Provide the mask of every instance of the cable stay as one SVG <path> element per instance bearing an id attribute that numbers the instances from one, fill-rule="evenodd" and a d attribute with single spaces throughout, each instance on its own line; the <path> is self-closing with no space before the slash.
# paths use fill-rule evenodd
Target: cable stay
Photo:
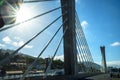
<path id="1" fill-rule="evenodd" d="M 77 57 L 79 58 L 81 64 L 83 63 L 84 64 L 84 58 L 83 55 L 81 55 L 81 59 L 80 59 L 80 55 L 82 53 L 79 47 L 79 45 L 81 45 L 81 44 L 79 44 L 79 42 L 77 38 L 79 35 L 78 35 L 76 30 L 74 31 L 73 29 L 72 31 L 76 35 L 76 44 L 78 47 L 77 47 Z M 81 67 L 82 71 L 85 71 L 82 65 L 79 66 Z M 75 24 L 75 28 L 77 28 Z M 81 61 L 82 60 L 82 61 Z"/>
<path id="2" fill-rule="evenodd" d="M 88 66 L 90 69 L 88 70 L 92 70 L 91 66 L 92 67 L 94 67 L 93 64 L 94 62 L 89 48 L 84 34 L 79 20 L 77 13 L 76 14 L 76 23 L 77 27 L 79 30 L 78 29 L 79 33 L 78 31 L 79 34 L 78 35 L 82 34 L 82 38 L 79 37 L 78 40 L 79 38 L 81 43 L 82 42 L 82 44 L 87 46 L 84 50 L 86 58 L 87 62 L 88 60 L 87 64 L 88 62 Z M 81 40 L 82 40 L 83 41 L 81 41 Z"/>
<path id="3" fill-rule="evenodd" d="M 80 62 L 84 64 L 85 61 L 86 63 L 84 55 L 82 55 L 82 51 L 80 47 L 79 46 L 77 50 L 79 55 L 81 55 L 81 59 L 82 61 Z M 78 39 L 77 40 L 77 45 L 80 46 L 81 45 Z M 79 36 L 77 35 L 76 35 L 77 37 Z M 80 58 L 80 57 L 79 56 L 79 58 Z M 84 71 L 84 68 L 83 69 Z"/>
<path id="4" fill-rule="evenodd" d="M 44 31 L 48 28 L 58 20 L 64 15 L 67 13 L 67 12 L 64 14 L 63 14 L 53 21 L 46 27 L 34 36 L 28 41 L 16 50 L 9 56 L 4 59 L 1 61 L 0 60 L 0 65 L 9 61 L 10 61 L 10 57 L 11 58 L 16 54 L 18 54 L 16 53 L 20 50 L 33 40 L 38 36 Z"/>
<path id="5" fill-rule="evenodd" d="M 81 60 L 82 60 L 81 63 L 86 64 L 83 62 L 86 62 L 85 56 L 83 54 L 82 56 L 83 50 L 80 49 L 82 48 L 78 47 L 77 51 L 79 60 Z M 79 35 L 78 34 L 77 32 L 72 30 L 72 31 L 76 36 L 76 42 L 77 46 L 81 45 L 79 41 L 79 39 L 77 39 Z M 82 67 L 85 67 L 81 65 L 82 69 L 82 71 L 87 71 Z M 79 53 L 81 55 L 81 59 L 80 58 Z"/>
<path id="6" fill-rule="evenodd" d="M 78 23 L 79 26 L 77 27 L 81 29 L 81 27 L 80 20 L 79 20 L 77 12 L 76 11 L 76 16 Z M 89 47 L 86 48 L 88 48 L 92 61 L 93 63 L 94 61 L 91 54 Z M 86 38 L 85 39 L 84 37 L 86 44 L 88 47 L 88 44 Z M 84 36 L 85 37 L 84 32 L 83 34 Z M 82 31 L 83 32 L 83 29 Z"/>
<path id="7" fill-rule="evenodd" d="M 92 65 L 88 62 L 90 62 L 89 58 L 89 54 L 86 49 L 86 47 L 85 48 L 81 48 L 83 49 L 79 48 L 81 52 L 81 56 L 83 57 L 85 61 L 84 64 L 86 64 L 86 67 L 89 67 Z M 84 33 L 80 31 L 82 31 L 82 27 L 80 30 L 78 27 L 81 25 L 77 25 L 76 27 L 77 29 L 76 34 L 77 34 L 77 38 L 79 45 L 86 46 L 87 46 L 88 45 L 84 44 L 85 42 L 84 38 L 86 37 L 80 37 L 82 33 L 83 34 Z M 90 71 L 88 70 L 87 70 L 88 72 Z M 87 69 L 88 69 L 89 68 L 87 68 Z"/>
<path id="8" fill-rule="evenodd" d="M 77 29 L 78 31 L 76 31 L 76 34 L 77 34 L 77 38 L 79 45 L 86 46 L 84 43 L 85 41 L 83 40 L 83 38 L 80 37 L 81 36 L 80 34 L 81 34 L 80 29 Z M 81 49 L 80 47 L 81 51 L 82 51 L 84 57 L 87 63 L 89 61 L 87 56 L 88 54 L 86 54 L 86 49 L 85 49 L 86 47 Z M 79 31 L 79 32 L 78 31 Z"/>
<path id="9" fill-rule="evenodd" d="M 48 1 L 46 2 L 51 1 L 60 1 L 58 0 L 30 0 L 28 1 L 23 1 L 23 3 L 32 3 L 41 2 L 45 2 Z"/>
<path id="10" fill-rule="evenodd" d="M 80 21 L 76 12 L 76 16 L 78 24 L 78 28 L 81 29 L 81 30 L 83 34 L 85 45 L 88 46 L 88 44 L 84 34 L 81 26 Z M 90 56 L 92 62 L 94 62 L 90 51 L 89 47 L 87 47 L 88 49 L 87 50 Z"/>
<path id="11" fill-rule="evenodd" d="M 86 61 L 89 61 L 89 53 L 87 52 L 86 47 L 87 45 L 85 44 L 85 40 L 84 39 L 85 37 L 80 37 L 80 36 L 83 36 L 83 33 L 80 31 L 80 29 L 78 29 L 78 34 L 77 35 L 78 35 L 78 41 L 81 43 L 81 45 L 83 45 L 85 48 L 82 49 L 83 52 L 86 59 Z M 79 35 L 81 35 L 79 36 Z"/>
<path id="12" fill-rule="evenodd" d="M 39 54 L 38 56 L 30 66 L 28 66 L 27 70 L 24 72 L 26 73 L 24 73 L 22 78 L 20 78 L 20 80 L 24 80 L 26 76 L 33 67 L 34 65 L 43 53 L 50 44 L 57 34 L 62 27 L 66 22 L 68 20 L 65 20 L 65 21 L 59 28 L 53 36 L 46 45 L 43 49 Z"/>
<path id="13" fill-rule="evenodd" d="M 85 66 L 88 66 L 86 67 L 90 66 L 90 65 L 86 63 L 88 62 L 87 58 L 88 57 L 84 55 L 85 53 L 83 49 L 80 48 L 82 47 L 78 47 L 79 54 L 81 55 L 81 59 L 83 60 L 83 64 L 86 64 Z M 77 39 L 78 46 L 79 45 L 83 45 L 80 43 L 80 39 Z M 77 33 L 77 38 L 79 36 Z M 86 71 L 86 70 L 85 69 L 85 71 Z"/>
<path id="14" fill-rule="evenodd" d="M 72 31 L 76 36 L 76 45 L 78 46 L 77 49 L 77 56 L 81 64 L 80 67 L 81 67 L 82 71 L 86 72 L 84 71 L 86 71 L 83 67 L 85 66 L 81 65 L 84 64 L 84 59 L 83 54 L 82 56 L 81 53 L 82 53 L 79 47 L 80 44 L 79 43 L 77 39 L 77 35 L 78 36 L 75 30 L 74 32 L 72 29 Z M 81 56 L 81 58 L 80 59 L 80 54 Z M 82 61 L 81 62 L 81 60 L 82 60 Z"/>
<path id="15" fill-rule="evenodd" d="M 83 38 L 82 39 L 83 45 L 89 46 L 86 44 L 87 42 L 85 39 L 85 37 L 82 29 L 79 21 L 77 17 L 78 22 L 77 20 L 78 24 L 78 28 L 79 30 L 80 28 L 81 32 L 78 30 L 80 34 L 81 33 L 82 34 Z M 87 51 L 90 49 L 86 50 Z M 86 52 L 88 53 L 90 52 Z M 87 48 L 88 48 L 88 47 L 87 46 Z M 90 54 L 88 54 L 88 55 L 89 55 Z"/>
<path id="16" fill-rule="evenodd" d="M 61 8 L 66 6 L 65 4 L 64 6 L 55 8 L 55 9 L 50 10 L 39 15 L 33 17 L 24 21 L 11 25 L 4 28 L 0 29 L 0 33 L 1 32 L 14 27 L 27 22 L 39 17 L 52 12 L 57 10 Z"/>
<path id="17" fill-rule="evenodd" d="M 50 70 L 50 66 L 51 66 L 54 59 L 58 51 L 62 41 L 65 34 L 68 28 L 67 26 L 66 29 L 65 29 L 63 34 L 60 40 L 58 45 L 52 58 L 48 66 L 47 65 L 47 69 L 45 71 L 45 77 L 46 77 L 49 70 Z"/>
<path id="18" fill-rule="evenodd" d="M 85 71 L 84 66 L 83 65 L 84 65 L 84 60 L 83 59 L 84 57 L 81 55 L 81 51 L 80 48 L 78 47 L 78 49 L 77 49 L 78 58 L 79 58 L 81 64 L 80 66 L 82 70 L 82 71 Z M 79 45 L 77 41 L 77 45 Z M 81 55 L 81 58 L 80 58 L 80 55 Z M 82 61 L 81 60 L 82 60 Z M 82 65 L 83 64 L 83 65 Z"/>
<path id="19" fill-rule="evenodd" d="M 81 63 L 85 64 L 85 62 L 87 62 L 85 55 L 81 54 L 84 53 L 82 49 L 81 49 L 79 46 L 77 50 L 79 61 L 80 59 L 79 53 L 81 56 L 81 61 L 82 59 Z M 75 23 L 75 26 L 76 30 L 74 31 L 73 29 L 72 31 L 76 36 L 76 44 L 77 46 L 82 45 L 80 41 L 78 40 L 82 40 L 78 37 L 80 36 L 77 31 L 77 25 Z M 87 71 L 83 68 L 82 68 L 82 71 Z M 84 67 L 85 66 L 80 66 L 82 67 Z M 76 20 L 76 22 L 77 22 L 77 21 Z M 78 39 L 77 40 L 77 38 L 78 38 Z"/>

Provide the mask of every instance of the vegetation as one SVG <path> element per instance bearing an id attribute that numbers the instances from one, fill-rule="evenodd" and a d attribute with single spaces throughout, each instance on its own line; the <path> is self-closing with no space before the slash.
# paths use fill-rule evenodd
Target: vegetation
<path id="1" fill-rule="evenodd" d="M 64 65 L 63 60 L 62 62 L 59 58 L 58 60 L 54 60 L 52 64 L 52 69 L 63 69 Z"/>
<path id="2" fill-rule="evenodd" d="M 1 65 L 8 71 L 10 71 L 13 70 L 11 71 L 15 70 L 13 71 L 17 70 L 21 70 L 25 71 L 28 66 L 33 63 L 36 58 L 37 57 L 33 57 L 25 54 L 20 53 L 16 53 L 18 54 L 14 56 L 8 61 L 7 60 L 8 63 L 4 65 Z M 44 70 L 45 70 L 49 64 L 51 59 L 52 58 L 48 58 L 42 59 L 44 58 L 39 58 L 35 65 L 34 66 L 33 71 L 34 69 L 41 70 L 39 69 Z M 53 69 L 62 69 L 63 67 L 63 60 L 62 62 L 59 58 L 59 60 L 53 60 L 51 67 Z M 10 55 L 13 51 L 14 50 L 4 50 L 0 49 L 0 60 L 2 60 Z"/>

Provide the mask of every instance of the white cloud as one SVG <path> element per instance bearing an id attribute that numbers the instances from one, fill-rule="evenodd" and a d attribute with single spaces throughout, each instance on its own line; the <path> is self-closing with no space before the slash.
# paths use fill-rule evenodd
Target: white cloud
<path id="1" fill-rule="evenodd" d="M 12 45 L 16 46 L 14 47 L 19 47 L 23 45 L 24 44 L 26 44 L 22 41 L 18 41 L 20 42 L 13 42 Z M 33 46 L 31 45 L 27 45 L 23 48 L 33 48 Z"/>
<path id="2" fill-rule="evenodd" d="M 18 45 L 18 43 L 16 42 L 11 43 L 13 44 L 13 46 L 17 47 Z"/>
<path id="3" fill-rule="evenodd" d="M 14 37 L 15 40 L 20 41 L 22 39 L 19 37 Z"/>
<path id="4" fill-rule="evenodd" d="M 16 47 L 19 47 L 23 45 L 25 43 L 22 41 L 18 41 L 20 42 L 13 42 L 12 45 Z"/>
<path id="5" fill-rule="evenodd" d="M 18 46 L 21 46 L 25 43 L 23 41 L 19 41 L 18 44 Z"/>
<path id="6" fill-rule="evenodd" d="M 109 61 L 111 62 L 107 62 L 107 66 L 118 67 L 120 67 L 120 61 Z"/>
<path id="7" fill-rule="evenodd" d="M 88 22 L 84 20 L 85 21 L 82 21 L 81 25 L 84 29 L 88 24 Z"/>
<path id="8" fill-rule="evenodd" d="M 31 45 L 26 45 L 25 48 L 33 48 L 33 46 Z"/>
<path id="9" fill-rule="evenodd" d="M 21 47 L 25 42 L 18 37 L 14 37 L 12 40 L 10 37 L 7 36 L 2 39 L 5 44 L 8 44 L 15 47 Z M 27 45 L 23 48 L 33 48 L 33 46 L 31 45 Z"/>
<path id="10" fill-rule="evenodd" d="M 108 61 L 110 62 L 106 62 L 108 67 L 120 67 L 120 61 Z M 97 64 L 101 65 L 102 63 L 101 62 L 97 62 Z"/>
<path id="11" fill-rule="evenodd" d="M 4 44 L 0 44 L 0 47 L 5 47 L 5 45 Z"/>
<path id="12" fill-rule="evenodd" d="M 59 55 L 61 56 L 55 56 L 54 60 L 55 58 L 55 60 L 59 59 L 63 61 L 64 61 L 64 55 Z"/>
<path id="13" fill-rule="evenodd" d="M 115 46 L 120 46 L 120 42 L 115 42 L 109 45 L 112 46 L 114 47 Z"/>
<path id="14" fill-rule="evenodd" d="M 11 39 L 7 36 L 3 38 L 2 41 L 7 44 L 10 44 L 11 43 Z"/>

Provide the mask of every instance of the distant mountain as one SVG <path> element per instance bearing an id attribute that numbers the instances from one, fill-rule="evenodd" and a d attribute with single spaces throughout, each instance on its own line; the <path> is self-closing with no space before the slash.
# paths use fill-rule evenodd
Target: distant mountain
<path id="1" fill-rule="evenodd" d="M 23 57 L 25 57 L 36 58 L 27 54 L 19 53 L 16 55 L 19 55 Z"/>
<path id="2" fill-rule="evenodd" d="M 5 53 L 11 54 L 16 50 L 5 49 L 7 50 L 3 49 L 0 49 L 0 56 L 3 56 L 7 54 Z M 29 55 L 19 52 L 16 54 L 14 55 L 20 55 L 18 56 L 24 57 L 35 58 L 35 57 Z"/>

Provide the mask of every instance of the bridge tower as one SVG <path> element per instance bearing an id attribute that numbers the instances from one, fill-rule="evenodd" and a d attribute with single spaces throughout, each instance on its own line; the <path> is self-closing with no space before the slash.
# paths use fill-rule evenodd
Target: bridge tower
<path id="1" fill-rule="evenodd" d="M 65 6 L 63 7 L 62 8 L 62 13 L 63 15 L 66 11 L 68 13 L 62 17 L 63 19 L 63 23 L 67 18 L 68 20 L 64 26 L 63 24 L 63 32 L 66 28 L 67 26 L 68 30 L 67 30 L 65 35 L 64 36 L 64 65 L 65 75 L 76 75 L 78 73 L 77 68 L 77 53 L 76 42 L 75 27 L 75 0 L 61 0 L 61 6 Z"/>
<path id="2" fill-rule="evenodd" d="M 105 50 L 105 46 L 100 46 L 102 57 L 102 68 L 103 66 L 102 70 L 103 72 L 107 72 L 107 70 L 106 59 Z"/>

